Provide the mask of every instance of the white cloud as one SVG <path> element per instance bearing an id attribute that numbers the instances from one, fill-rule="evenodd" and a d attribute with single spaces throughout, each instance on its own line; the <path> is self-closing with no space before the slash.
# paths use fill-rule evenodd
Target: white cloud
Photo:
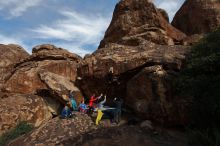
<path id="1" fill-rule="evenodd" d="M 10 12 L 11 16 L 16 17 L 16 16 L 20 16 L 29 8 L 34 7 L 38 5 L 39 5 L 42 0 L 23 0 L 23 2 L 17 3 L 16 2 L 16 6 L 15 8 L 10 10 Z"/>
<path id="2" fill-rule="evenodd" d="M 87 54 L 91 54 L 92 52 L 88 50 L 84 49 L 79 46 L 76 45 L 78 44 L 70 43 L 55 43 L 54 45 L 58 47 L 60 47 L 66 49 L 71 52 L 79 55 L 82 57 L 83 57 Z"/>
<path id="3" fill-rule="evenodd" d="M 62 11 L 60 12 L 65 18 L 66 19 L 58 20 L 52 23 L 52 25 L 42 25 L 34 29 L 32 29 L 32 31 L 37 33 L 36 37 L 40 38 L 49 39 L 59 39 L 69 41 L 73 40 L 83 43 L 81 42 L 86 42 L 89 44 L 94 44 L 99 39 L 103 36 L 103 31 L 104 33 L 109 24 L 110 18 L 105 18 L 101 16 L 90 17 L 88 16 L 82 15 L 73 11 Z"/>
<path id="4" fill-rule="evenodd" d="M 17 17 L 23 15 L 23 13 L 27 11 L 29 8 L 34 7 L 40 5 L 40 2 L 43 0 L 0 0 L 0 11 L 4 11 L 4 13 L 8 13 L 9 11 L 9 16 L 7 16 L 8 18 Z"/>
<path id="5" fill-rule="evenodd" d="M 26 45 L 25 44 L 25 43 L 16 37 L 11 37 L 3 35 L 0 35 L 0 44 L 17 44 L 21 46 L 25 49 L 27 50 L 25 51 L 28 51 L 30 53 L 29 47 Z"/>
<path id="6" fill-rule="evenodd" d="M 3 44 L 8 44 L 12 43 L 17 44 L 21 43 L 21 41 L 13 38 L 2 35 L 0 35 L 0 43 Z"/>
<path id="7" fill-rule="evenodd" d="M 102 38 L 109 24 L 111 16 L 106 18 L 100 15 L 92 16 L 87 15 L 87 16 L 78 13 L 73 11 L 61 11 L 60 14 L 64 16 L 63 19 L 57 20 L 50 25 L 49 24 L 45 25 L 40 25 L 40 26 L 30 30 L 35 33 L 34 34 L 35 39 L 36 38 L 48 40 L 55 39 L 66 42 L 72 45 L 63 45 L 65 46 L 75 48 L 73 51 L 76 51 L 81 54 L 86 54 L 91 52 L 88 52 L 88 51 L 80 49 L 84 45 L 95 45 L 97 46 L 99 42 Z"/>

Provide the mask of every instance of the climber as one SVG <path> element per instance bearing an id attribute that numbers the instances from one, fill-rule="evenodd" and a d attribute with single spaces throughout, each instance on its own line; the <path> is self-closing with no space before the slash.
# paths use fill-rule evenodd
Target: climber
<path id="1" fill-rule="evenodd" d="M 111 67 L 110 66 L 109 71 L 107 75 L 107 78 L 108 84 L 117 83 L 118 86 L 120 83 L 117 76 L 115 75 L 114 74 L 114 69 L 115 68 Z"/>
<path id="2" fill-rule="evenodd" d="M 113 122 L 116 122 L 117 124 L 120 123 L 121 117 L 121 113 L 123 101 L 121 98 L 115 98 L 113 101 L 114 104 L 116 109 L 114 111 L 114 115 Z"/>
<path id="3" fill-rule="evenodd" d="M 75 99 L 73 95 L 73 91 L 70 91 L 70 98 L 71 106 L 73 111 L 77 111 L 77 104 Z"/>
<path id="4" fill-rule="evenodd" d="M 96 125 L 99 125 L 99 121 L 102 119 L 103 113 L 101 109 L 99 107 L 97 111 L 98 112 L 96 120 Z"/>
<path id="5" fill-rule="evenodd" d="M 84 99 L 79 106 L 79 111 L 82 113 L 86 113 L 88 108 L 87 107 L 87 106 L 84 101 Z"/>
<path id="6" fill-rule="evenodd" d="M 69 107 L 68 108 L 68 104 L 66 104 L 63 109 L 61 113 L 61 118 L 71 118 L 73 116 L 71 111 Z"/>
<path id="7" fill-rule="evenodd" d="M 113 73 L 113 67 L 111 67 L 110 66 L 109 71 L 107 75 L 107 79 L 109 84 L 111 84 L 113 81 L 113 75 L 114 71 Z"/>

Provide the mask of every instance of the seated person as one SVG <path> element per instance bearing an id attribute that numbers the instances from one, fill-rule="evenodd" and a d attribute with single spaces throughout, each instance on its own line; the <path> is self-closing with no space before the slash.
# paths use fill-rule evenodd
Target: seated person
<path id="1" fill-rule="evenodd" d="M 72 117 L 72 113 L 70 109 L 67 104 L 66 104 L 63 109 L 61 113 L 61 118 L 71 118 Z"/>
<path id="2" fill-rule="evenodd" d="M 87 105 L 84 103 L 84 99 L 79 106 L 79 111 L 82 113 L 86 113 L 88 108 L 87 109 Z"/>

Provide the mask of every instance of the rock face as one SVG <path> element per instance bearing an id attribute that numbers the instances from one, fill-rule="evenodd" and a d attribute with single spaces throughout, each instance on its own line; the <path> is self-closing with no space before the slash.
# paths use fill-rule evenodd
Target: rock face
<path id="1" fill-rule="evenodd" d="M 48 71 L 64 76 L 69 79 L 73 81 L 75 81 L 76 77 L 77 65 L 81 62 L 81 58 L 78 56 L 67 51 L 67 50 L 60 48 L 58 48 L 52 45 L 41 45 L 34 48 L 33 49 L 33 54 L 22 62 L 18 64 L 15 68 L 13 73 L 10 77 L 6 82 L 4 89 L 4 90 L 8 92 L 25 93 L 29 93 L 34 92 L 38 89 L 47 89 L 45 84 L 41 81 L 39 77 L 39 73 L 43 71 Z"/>
<path id="2" fill-rule="evenodd" d="M 182 7 L 180 9 L 176 14 L 172 22 L 172 25 L 188 35 L 199 34 L 212 32 L 214 30 L 218 27 L 220 26 L 220 1 L 218 0 L 186 0 Z"/>
<path id="3" fill-rule="evenodd" d="M 59 143 L 62 143 L 64 140 L 76 138 L 76 137 L 88 132 L 95 130 L 97 128 L 93 122 L 90 117 L 89 117 L 85 114 L 75 113 L 75 116 L 71 119 L 59 119 L 58 117 L 53 119 L 47 123 L 34 130 L 34 131 L 27 135 L 21 137 L 11 142 L 8 146 L 13 146 L 17 145 L 28 146 L 40 145 L 44 146 L 49 145 L 55 145 Z"/>
<path id="4" fill-rule="evenodd" d="M 20 94 L 12 94 L 8 95 L 3 96 L 5 97 L 0 98 L 0 135 L 5 132 L 14 127 L 18 124 L 19 121 L 27 121 L 27 122 L 32 124 L 36 127 L 52 118 L 52 116 L 48 109 L 46 104 L 42 98 L 38 96 L 29 94 L 24 95 Z"/>
<path id="5" fill-rule="evenodd" d="M 78 75 L 83 79 L 77 81 L 77 84 L 86 96 L 91 96 L 93 93 L 98 94 L 103 93 L 108 95 L 107 102 L 111 102 L 114 97 L 120 97 L 124 99 L 125 105 L 133 109 L 136 113 L 136 114 L 145 119 L 149 119 L 155 122 L 163 123 L 174 125 L 183 125 L 187 119 L 185 114 L 186 104 L 185 100 L 178 100 L 172 93 L 172 80 L 181 69 L 184 62 L 183 61 L 188 50 L 186 46 L 174 45 L 180 43 L 184 39 L 185 35 L 171 26 L 164 17 L 166 16 L 150 2 L 146 0 L 142 0 L 138 1 L 134 0 L 122 0 L 116 6 L 112 21 L 106 33 L 104 38 L 100 44 L 99 49 L 89 56 L 85 56 L 83 65 L 78 68 Z M 109 70 L 113 69 L 113 76 L 117 80 L 109 83 Z M 183 108 L 178 108 L 178 105 L 182 103 Z"/>
<path id="6" fill-rule="evenodd" d="M 74 86 L 73 82 L 72 82 L 68 79 L 62 76 L 60 76 L 56 74 L 49 72 L 41 72 L 40 74 L 39 72 L 40 78 L 44 83 L 45 83 L 48 88 L 50 92 L 50 95 L 54 96 L 52 97 L 57 97 L 57 101 L 58 100 L 62 103 L 66 103 L 64 102 L 69 101 L 69 97 L 65 95 L 69 95 L 70 91 L 73 91 L 74 95 L 75 98 L 78 104 L 83 100 L 83 97 L 79 89 L 75 86 Z"/>
<path id="7" fill-rule="evenodd" d="M 141 113 L 141 118 L 150 118 L 157 122 L 165 121 L 169 123 L 182 124 L 185 119 L 179 118 L 175 119 L 181 113 L 175 105 L 174 99 L 174 95 L 171 94 L 171 83 L 169 77 L 175 77 L 175 74 L 181 69 L 183 60 L 188 49 L 182 46 L 168 46 L 158 45 L 146 41 L 145 44 L 137 47 L 114 44 L 107 48 L 103 48 L 98 50 L 90 56 L 84 59 L 86 63 L 78 70 L 79 74 L 83 79 L 77 82 L 79 86 L 85 95 L 89 96 L 94 93 L 98 94 L 103 93 L 107 93 L 109 101 L 114 97 L 121 97 L 125 99 L 125 104 L 133 109 L 138 113 Z M 109 70 L 112 66 L 114 70 L 114 76 L 118 77 L 118 82 L 109 83 L 107 78 Z M 155 114 L 154 118 L 149 115 L 149 111 L 152 111 L 151 115 Z M 152 108 L 156 102 L 155 108 Z M 174 116 L 171 114 L 177 114 Z"/>
<path id="8" fill-rule="evenodd" d="M 187 106 L 184 99 L 179 97 L 175 97 L 172 92 L 172 88 L 171 84 L 172 80 L 175 76 L 168 70 L 166 70 L 160 65 L 156 65 L 154 66 L 146 67 L 140 72 L 127 82 L 127 93 L 126 100 L 128 105 L 133 108 L 134 111 L 137 111 L 140 116 L 145 115 L 146 118 L 156 120 L 156 122 L 161 121 L 166 121 L 166 123 L 178 123 L 182 125 L 186 124 L 188 119 L 187 114 L 188 112 L 186 106 Z"/>
<path id="9" fill-rule="evenodd" d="M 148 40 L 157 44 L 164 44 L 169 45 L 180 44 L 182 40 L 185 36 L 183 33 L 171 26 L 167 20 L 167 15 L 165 11 L 160 9 L 156 8 L 153 3 L 148 0 L 121 0 L 116 6 L 111 23 L 105 34 L 104 38 L 101 42 L 99 48 L 107 47 L 108 44 L 113 43 L 128 45 L 137 46 L 141 44 L 145 41 Z"/>
<path id="10" fill-rule="evenodd" d="M 0 76 L 0 90 L 2 86 L 7 78 L 8 77 L 10 76 L 14 65 L 24 59 L 28 57 L 29 55 L 23 48 L 17 45 L 9 44 L 11 45 L 6 45 L 0 44 Z"/>

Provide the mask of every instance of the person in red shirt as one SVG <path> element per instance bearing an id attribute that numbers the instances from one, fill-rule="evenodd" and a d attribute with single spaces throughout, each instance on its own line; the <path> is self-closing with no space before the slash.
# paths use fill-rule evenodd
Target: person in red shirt
<path id="1" fill-rule="evenodd" d="M 89 106 L 89 108 L 88 112 L 90 116 L 93 112 L 94 110 L 94 105 L 93 105 L 96 100 L 100 99 L 103 95 L 102 93 L 99 97 L 95 98 L 95 94 L 93 94 L 90 98 L 88 108 Z"/>
<path id="2" fill-rule="evenodd" d="M 93 94 L 90 98 L 89 102 L 89 106 L 92 107 L 93 107 L 94 102 L 98 99 L 100 99 L 103 95 L 102 93 L 99 97 L 95 98 L 95 94 Z"/>

